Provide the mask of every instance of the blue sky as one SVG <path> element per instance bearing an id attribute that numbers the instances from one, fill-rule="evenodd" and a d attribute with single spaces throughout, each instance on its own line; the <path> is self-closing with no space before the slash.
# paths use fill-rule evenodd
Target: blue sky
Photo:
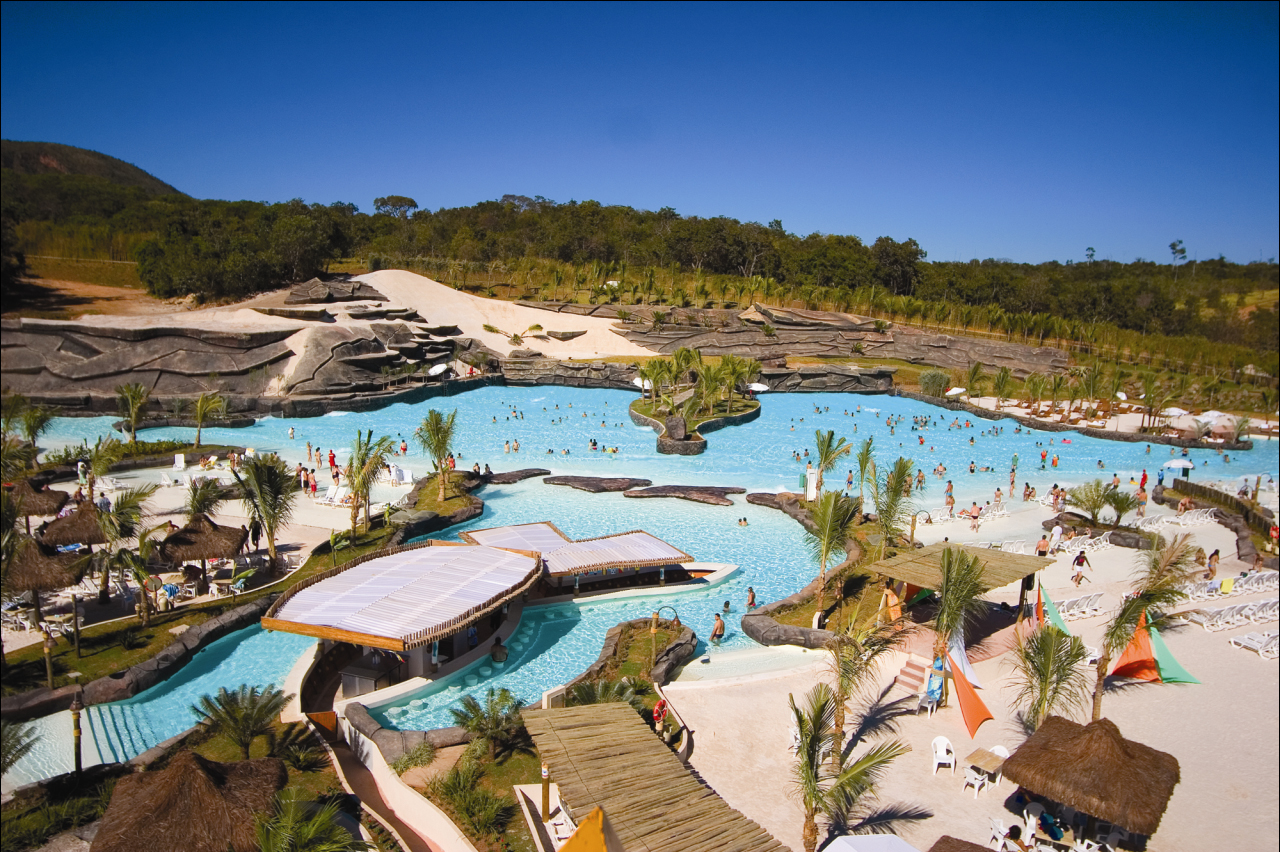
<path id="1" fill-rule="evenodd" d="M 197 197 L 353 202 L 368 212 L 376 195 L 404 194 L 431 208 L 469 204 L 508 193 L 619 204 L 765 222 L 778 217 L 789 231 L 916 238 L 934 260 L 1004 257 L 1025 261 L 1082 259 L 1087 245 L 1104 258 L 1169 260 L 1169 242 L 1183 238 L 1190 257 L 1275 258 L 1280 230 L 1280 26 L 1276 4 L 681 5 L 144 4 L 6 3 L 0 32 L 0 120 L 5 138 L 62 142 L 120 156 Z"/>

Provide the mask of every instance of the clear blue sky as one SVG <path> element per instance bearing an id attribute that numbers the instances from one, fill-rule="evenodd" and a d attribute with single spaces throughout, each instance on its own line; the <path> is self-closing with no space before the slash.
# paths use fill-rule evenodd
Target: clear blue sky
<path id="1" fill-rule="evenodd" d="M 1169 260 L 1168 243 L 1180 237 L 1193 257 L 1275 258 L 1280 227 L 1278 4 L 706 5 L 120 4 L 6 3 L 2 11 L 0 110 L 4 138 L 69 143 L 121 157 L 198 197 L 352 202 L 370 212 L 374 196 L 403 193 L 432 208 L 470 204 L 512 193 L 765 221 L 780 218 L 788 231 L 916 238 L 934 259 L 1082 260 L 1087 245 L 1104 258 Z"/>

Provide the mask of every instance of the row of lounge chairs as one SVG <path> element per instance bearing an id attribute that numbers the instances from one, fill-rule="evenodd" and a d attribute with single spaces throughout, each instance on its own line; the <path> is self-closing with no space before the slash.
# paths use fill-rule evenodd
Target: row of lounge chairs
<path id="1" fill-rule="evenodd" d="M 972 519 L 966 515 L 962 515 L 958 512 L 953 512 L 945 506 L 929 509 L 927 513 L 932 524 L 940 524 L 955 521 L 968 521 Z M 979 519 L 983 521 L 1009 517 L 1009 510 L 1002 504 L 993 504 L 989 507 L 981 507 Z"/>
<path id="2" fill-rule="evenodd" d="M 1135 525 L 1139 530 L 1148 531 L 1155 531 L 1163 527 L 1187 527 L 1215 523 L 1216 519 L 1214 513 L 1218 510 L 1210 508 L 1187 511 L 1180 515 L 1162 515 L 1141 519 Z"/>
<path id="3" fill-rule="evenodd" d="M 968 545 L 978 548 L 1000 550 L 1004 552 L 1022 554 L 1026 553 L 1026 540 L 1006 540 L 1002 541 L 975 542 Z"/>
<path id="4" fill-rule="evenodd" d="M 1262 633 L 1252 632 L 1239 636 L 1229 639 L 1231 645 L 1258 653 L 1262 659 L 1276 660 L 1280 655 L 1280 634 L 1276 631 L 1270 631 Z"/>
<path id="5" fill-rule="evenodd" d="M 1280 574 L 1271 570 L 1247 574 L 1242 577 L 1225 577 L 1183 584 L 1182 589 L 1192 600 L 1209 600 L 1225 597 L 1250 594 L 1276 590 L 1280 585 Z"/>
<path id="6" fill-rule="evenodd" d="M 1065 620 L 1070 620 L 1087 618 L 1099 615 L 1103 612 L 1102 600 L 1104 593 L 1097 592 L 1082 597 L 1065 600 L 1057 604 L 1058 613 Z"/>
<path id="7" fill-rule="evenodd" d="M 1052 548 L 1051 553 L 1082 551 L 1089 553 L 1108 549 L 1115 546 L 1110 540 L 1111 532 L 1095 537 L 1086 534 L 1074 536 L 1070 538 L 1062 540 Z"/>
<path id="8" fill-rule="evenodd" d="M 1207 631 L 1216 632 L 1251 623 L 1264 623 L 1277 620 L 1280 615 L 1280 598 L 1274 598 L 1264 601 L 1239 604 L 1217 609 L 1196 610 L 1186 616 L 1191 623 L 1198 624 Z"/>

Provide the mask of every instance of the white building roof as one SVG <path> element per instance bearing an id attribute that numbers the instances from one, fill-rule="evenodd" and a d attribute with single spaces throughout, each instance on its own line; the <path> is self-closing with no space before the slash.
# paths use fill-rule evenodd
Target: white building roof
<path id="1" fill-rule="evenodd" d="M 480 545 L 540 552 L 549 574 L 578 574 L 618 567 L 642 567 L 692 562 L 693 557 L 647 532 L 634 531 L 573 542 L 551 523 L 527 524 L 463 532 L 463 538 Z"/>

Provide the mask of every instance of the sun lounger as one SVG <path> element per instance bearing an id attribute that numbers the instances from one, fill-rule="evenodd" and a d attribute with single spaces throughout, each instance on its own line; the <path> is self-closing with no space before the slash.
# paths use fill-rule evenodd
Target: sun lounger
<path id="1" fill-rule="evenodd" d="M 167 472 L 160 472 L 160 485 L 163 487 L 173 487 L 178 484 L 169 476 Z"/>
<path id="2" fill-rule="evenodd" d="M 1229 639 L 1231 645 L 1261 654 L 1263 649 L 1268 642 L 1275 639 L 1277 635 L 1273 634 L 1269 637 L 1263 633 L 1251 632 L 1241 636 L 1233 637 Z"/>
<path id="3" fill-rule="evenodd" d="M 179 453 L 174 455 L 173 471 L 181 472 L 186 469 L 185 454 Z"/>

